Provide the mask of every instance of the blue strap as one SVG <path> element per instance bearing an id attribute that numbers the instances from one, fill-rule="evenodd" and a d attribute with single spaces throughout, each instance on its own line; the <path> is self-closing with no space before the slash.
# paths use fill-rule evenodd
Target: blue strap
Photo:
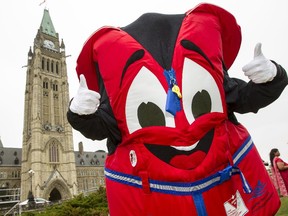
<path id="1" fill-rule="evenodd" d="M 197 213 L 198 216 L 205 216 L 209 215 L 207 213 L 205 204 L 202 194 L 197 193 L 193 195 L 193 199 L 196 207 Z"/>
<path id="2" fill-rule="evenodd" d="M 251 193 L 252 191 L 252 189 L 246 179 L 244 175 L 240 170 L 238 167 L 234 169 L 238 169 L 239 171 L 240 176 L 241 178 L 243 189 L 245 193 Z"/>
<path id="3" fill-rule="evenodd" d="M 238 171 L 240 175 L 243 187 L 245 193 L 251 193 L 252 191 L 252 190 L 244 175 L 238 167 L 238 165 L 249 152 L 252 148 L 254 145 L 254 144 L 250 136 L 249 136 L 241 146 L 234 154 L 233 156 L 233 160 L 234 166 L 233 164 L 234 169 L 238 170 Z"/>

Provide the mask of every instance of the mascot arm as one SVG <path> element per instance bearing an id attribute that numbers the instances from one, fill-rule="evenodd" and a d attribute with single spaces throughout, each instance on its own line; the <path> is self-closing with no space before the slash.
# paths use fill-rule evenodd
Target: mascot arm
<path id="1" fill-rule="evenodd" d="M 121 140 L 121 135 L 115 118 L 110 105 L 109 99 L 105 90 L 102 82 L 99 82 L 99 87 L 100 85 L 99 91 L 101 95 L 100 103 L 97 107 L 96 111 L 91 114 L 80 115 L 80 114 L 72 111 L 71 106 L 76 97 L 71 101 L 70 105 L 70 109 L 68 109 L 67 116 L 68 121 L 73 128 L 83 134 L 86 138 L 94 140 L 102 140 L 107 138 L 107 145 L 109 153 L 113 152 L 116 146 Z"/>
<path id="2" fill-rule="evenodd" d="M 102 140 L 107 138 L 107 145 L 108 153 L 111 154 L 115 151 L 116 147 L 121 141 L 121 135 L 117 125 L 117 123 L 108 105 L 104 102 L 102 102 L 95 113 L 90 115 L 79 115 L 73 112 L 69 109 L 67 113 L 67 117 L 68 121 L 73 128 L 78 131 L 88 139 L 97 140 Z M 101 98 L 104 99 L 103 95 Z"/>
<path id="3" fill-rule="evenodd" d="M 110 101 L 103 95 L 101 98 L 101 103 L 95 113 L 88 115 L 80 115 L 71 111 L 70 108 L 67 113 L 67 117 L 68 121 L 74 129 L 80 132 L 87 138 L 94 140 L 102 140 L 108 137 L 113 143 L 117 144 L 121 139 L 120 131 L 119 131 L 116 120 L 111 109 L 110 105 L 106 102 Z"/>
<path id="4" fill-rule="evenodd" d="M 240 79 L 234 78 L 230 78 L 227 72 L 225 72 L 224 79 L 224 87 L 226 95 L 226 100 L 228 108 L 229 113 L 236 112 L 241 114 L 250 112 L 257 113 L 259 109 L 260 109 L 270 104 L 278 98 L 281 94 L 288 83 L 287 73 L 280 65 L 273 61 L 272 62 L 276 65 L 277 73 L 273 80 L 265 83 L 259 84 L 253 83 L 255 82 L 249 81 L 248 83 Z"/>
<path id="5" fill-rule="evenodd" d="M 87 115 L 79 115 L 73 112 L 69 109 L 67 113 L 67 117 L 68 121 L 73 128 L 74 129 L 80 132 L 87 138 L 94 140 L 100 140 L 104 139 L 108 137 L 108 132 L 106 128 L 105 122 L 103 120 L 101 115 L 100 115 L 98 109 L 95 114 Z"/>

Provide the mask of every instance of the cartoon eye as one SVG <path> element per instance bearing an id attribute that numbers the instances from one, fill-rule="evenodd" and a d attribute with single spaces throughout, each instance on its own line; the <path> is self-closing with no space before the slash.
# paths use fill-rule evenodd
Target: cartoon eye
<path id="1" fill-rule="evenodd" d="M 163 87 L 159 81 L 153 73 L 143 66 L 134 79 L 130 87 L 127 95 L 126 106 L 126 117 L 128 129 L 130 133 L 142 128 L 152 126 L 158 126 L 175 127 L 174 117 L 170 114 L 165 111 L 166 97 L 166 93 Z"/>
<path id="2" fill-rule="evenodd" d="M 193 123 L 196 118 L 207 113 L 214 112 L 223 112 L 222 102 L 220 92 L 214 79 L 208 71 L 204 68 L 193 61 L 185 57 L 184 63 L 182 81 L 182 91 L 183 107 L 186 117 L 190 124 Z"/>

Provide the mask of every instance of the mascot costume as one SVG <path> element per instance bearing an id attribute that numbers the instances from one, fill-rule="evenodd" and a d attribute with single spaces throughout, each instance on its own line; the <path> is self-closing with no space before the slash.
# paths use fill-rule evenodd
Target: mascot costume
<path id="1" fill-rule="evenodd" d="M 107 194 L 110 216 L 138 216 L 235 215 L 239 216 L 248 215 L 270 216 L 275 214 L 280 206 L 280 200 L 251 137 L 247 131 L 237 120 L 234 113 L 256 112 L 276 100 L 287 85 L 287 75 L 284 69 L 276 62 L 268 60 L 262 53 L 260 44 L 256 44 L 254 59 L 242 68 L 250 82 L 230 77 L 228 71 L 237 55 L 241 44 L 241 30 L 232 14 L 217 6 L 209 4 L 200 4 L 184 14 L 176 14 L 168 15 L 153 13 L 144 14 L 132 23 L 122 28 L 104 27 L 96 31 L 85 43 L 77 61 L 77 73 L 80 79 L 80 86 L 76 95 L 71 101 L 67 115 L 69 123 L 86 137 L 95 140 L 107 139 L 108 155 L 105 164 L 105 173 Z"/>

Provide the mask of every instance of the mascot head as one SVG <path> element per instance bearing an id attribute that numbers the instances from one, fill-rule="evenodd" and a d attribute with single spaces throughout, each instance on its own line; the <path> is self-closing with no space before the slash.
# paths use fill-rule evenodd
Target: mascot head
<path id="1" fill-rule="evenodd" d="M 137 142 L 145 147 L 155 156 L 162 161 L 176 167 L 184 169 L 195 169 L 207 156 L 216 157 L 209 151 L 215 151 L 225 147 L 221 146 L 221 130 L 218 130 L 218 126 L 227 119 L 227 112 L 223 85 L 224 73 L 232 64 L 239 50 L 241 39 L 240 28 L 231 14 L 221 8 L 208 4 L 202 4 L 184 14 L 176 15 L 167 15 L 151 13 L 144 15 L 126 27 L 120 28 L 105 27 L 100 29 L 86 42 L 78 59 L 77 72 L 85 75 L 89 88 L 107 94 L 110 105 L 122 136 L 121 146 Z"/>

